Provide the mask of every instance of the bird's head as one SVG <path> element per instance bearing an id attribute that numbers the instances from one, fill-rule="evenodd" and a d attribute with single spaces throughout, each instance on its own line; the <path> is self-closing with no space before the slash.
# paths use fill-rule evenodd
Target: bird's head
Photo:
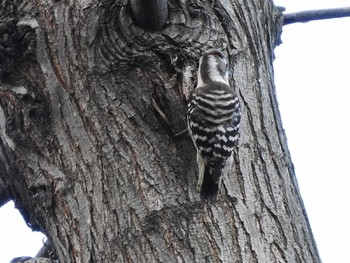
<path id="1" fill-rule="evenodd" d="M 197 87 L 199 87 L 209 83 L 210 82 L 220 82 L 229 85 L 228 80 L 228 61 L 224 54 L 220 50 L 214 49 L 210 49 L 205 51 L 199 62 L 198 77 L 198 82 Z"/>

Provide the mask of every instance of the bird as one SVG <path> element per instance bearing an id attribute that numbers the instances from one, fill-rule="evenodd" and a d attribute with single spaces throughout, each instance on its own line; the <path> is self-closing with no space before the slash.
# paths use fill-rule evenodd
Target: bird
<path id="1" fill-rule="evenodd" d="M 197 186 L 197 190 L 202 196 L 207 197 L 217 196 L 221 183 L 223 171 L 226 165 L 232 165 L 233 158 L 231 158 L 233 151 L 239 137 L 239 127 L 241 119 L 241 109 L 238 97 L 236 93 L 229 83 L 229 62 L 222 51 L 215 49 L 210 49 L 205 51 L 199 61 L 199 65 L 197 75 L 197 86 L 190 94 L 187 107 L 187 123 L 190 136 L 197 151 L 198 177 Z"/>

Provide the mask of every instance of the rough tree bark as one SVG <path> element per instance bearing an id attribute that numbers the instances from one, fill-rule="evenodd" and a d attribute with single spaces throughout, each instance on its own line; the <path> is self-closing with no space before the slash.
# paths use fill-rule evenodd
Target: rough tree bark
<path id="1" fill-rule="evenodd" d="M 281 15 L 270 0 L 211 1 L 182 1 L 170 0 L 168 4 L 169 20 L 161 31 L 152 33 L 139 27 L 133 22 L 128 1 L 67 0 L 63 1 L 39 0 L 2 0 L 0 56 L 2 60 L 0 91 L 0 175 L 7 193 L 33 229 L 43 231 L 52 242 L 60 262 L 306 262 L 320 262 L 299 191 L 280 118 L 273 80 L 273 51 L 279 40 L 282 24 Z M 175 135 L 185 129 L 186 95 L 195 86 L 197 63 L 203 51 L 212 47 L 221 49 L 228 54 L 233 72 L 231 82 L 238 93 L 243 108 L 240 141 L 235 153 L 232 175 L 225 177 L 221 193 L 217 201 L 202 200 L 196 192 L 196 168 L 194 147 L 187 134 Z"/>

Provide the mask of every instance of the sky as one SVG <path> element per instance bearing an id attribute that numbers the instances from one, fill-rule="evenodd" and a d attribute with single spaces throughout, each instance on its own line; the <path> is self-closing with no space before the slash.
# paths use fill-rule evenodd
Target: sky
<path id="1" fill-rule="evenodd" d="M 323 263 L 349 262 L 350 212 L 350 170 L 348 165 L 350 161 L 350 99 L 350 18 L 341 18 L 288 25 L 283 27 L 282 39 L 283 44 L 275 49 L 276 59 L 274 63 L 275 81 L 283 125 L 287 135 L 288 143 L 301 193 L 321 258 Z M 275 0 L 275 4 L 287 7 L 286 12 L 292 12 L 311 9 L 343 7 L 350 6 L 350 0 L 315 0 L 311 1 L 295 0 Z"/>
<path id="2" fill-rule="evenodd" d="M 350 147 L 350 102 L 349 98 L 350 86 L 350 18 L 341 18 L 314 22 L 294 24 L 284 26 L 282 36 L 283 43 L 275 50 L 276 59 L 274 63 L 275 81 L 280 110 L 282 115 L 283 125 L 287 133 L 288 143 L 302 196 L 317 245 L 323 263 L 344 262 L 349 262 L 348 252 L 350 232 L 350 189 L 350 170 L 348 164 L 350 157 L 349 151 Z M 5 263 L 18 256 L 34 256 L 41 247 L 44 235 L 30 230 L 25 224 L 21 216 L 14 208 L 14 204 L 11 202 L 0 208 L 0 262 Z M 349 0 L 275 0 L 276 5 L 287 7 L 286 13 L 312 9 L 341 7 L 350 6 Z"/>

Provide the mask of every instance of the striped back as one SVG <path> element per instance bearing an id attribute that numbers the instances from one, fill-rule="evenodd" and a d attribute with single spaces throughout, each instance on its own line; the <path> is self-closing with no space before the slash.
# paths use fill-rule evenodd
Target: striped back
<path id="1" fill-rule="evenodd" d="M 232 88 L 225 84 L 220 82 L 212 82 L 202 87 L 197 87 L 193 92 L 190 98 L 188 106 L 188 126 L 193 138 L 194 143 L 211 171 L 218 169 L 221 171 L 227 158 L 231 155 L 234 145 L 238 138 L 238 132 L 241 114 L 239 105 L 239 101 L 235 93 Z"/>

